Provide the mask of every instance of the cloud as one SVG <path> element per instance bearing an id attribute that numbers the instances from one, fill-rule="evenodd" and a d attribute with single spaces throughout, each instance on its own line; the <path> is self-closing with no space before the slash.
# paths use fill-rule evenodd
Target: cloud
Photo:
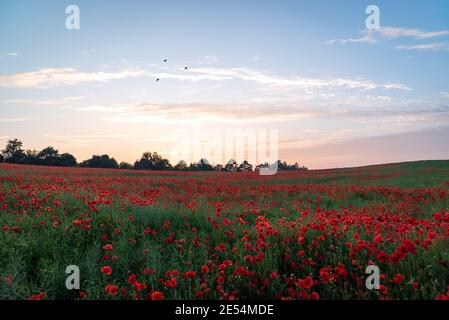
<path id="1" fill-rule="evenodd" d="M 361 37 L 357 38 L 339 39 L 332 39 L 327 41 L 326 44 L 338 44 L 357 43 L 375 43 L 377 42 L 375 38 L 369 35 Z"/>
<path id="2" fill-rule="evenodd" d="M 91 55 L 96 53 L 97 52 L 96 49 L 87 49 L 89 50 L 84 50 L 80 53 L 83 55 Z"/>
<path id="3" fill-rule="evenodd" d="M 379 33 L 383 37 L 390 39 L 393 39 L 403 37 L 411 37 L 417 39 L 426 39 L 444 36 L 449 35 L 449 30 L 434 31 L 428 32 L 413 28 L 386 27 L 382 27 L 373 31 Z"/>
<path id="4" fill-rule="evenodd" d="M 36 118 L 0 118 L 0 122 L 12 123 L 19 122 L 23 122 L 38 119 Z"/>
<path id="5" fill-rule="evenodd" d="M 63 145 L 78 146 L 78 147 L 83 146 L 91 145 L 108 144 L 115 143 L 118 139 L 130 137 L 132 136 L 129 134 L 98 134 L 76 135 L 68 135 L 60 134 L 52 132 L 47 132 L 44 137 L 52 143 Z"/>
<path id="6" fill-rule="evenodd" d="M 31 72 L 20 73 L 9 75 L 0 75 L 0 87 L 39 88 L 46 88 L 58 86 L 74 85 L 92 82 L 104 82 L 121 79 L 146 76 L 163 79 L 169 79 L 181 81 L 190 81 L 194 82 L 207 80 L 212 81 L 239 80 L 253 82 L 260 85 L 272 88 L 298 89 L 319 88 L 327 87 L 370 90 L 381 88 L 382 89 L 411 90 L 410 88 L 400 83 L 377 83 L 369 80 L 359 79 L 327 78 L 311 78 L 295 76 L 287 77 L 250 69 L 246 68 L 204 68 L 192 68 L 186 71 L 184 68 L 172 69 L 162 72 L 152 72 L 148 70 L 135 69 L 131 69 L 114 72 L 84 72 L 71 68 L 49 68 Z"/>
<path id="7" fill-rule="evenodd" d="M 382 101 L 391 102 L 392 100 L 392 98 L 388 96 L 380 96 L 382 95 L 375 96 L 367 95 L 366 98 L 370 100 L 377 101 Z"/>
<path id="8" fill-rule="evenodd" d="M 171 104 L 167 103 L 162 104 L 145 102 L 143 103 L 134 103 L 126 105 L 95 106 L 77 109 L 80 111 L 91 112 L 99 112 L 109 114 L 104 120 L 117 123 L 195 123 L 199 121 L 208 122 L 235 123 L 244 123 L 267 122 L 288 121 L 302 119 L 311 116 L 316 112 L 311 109 L 305 110 L 301 110 L 295 107 L 274 108 L 267 105 L 241 104 L 234 104 L 230 105 L 226 104 L 190 103 Z"/>
<path id="9" fill-rule="evenodd" d="M 201 59 L 197 61 L 197 64 L 200 65 L 209 65 L 217 63 L 219 60 L 217 56 L 215 55 L 207 55 L 202 57 L 201 58 Z"/>
<path id="10" fill-rule="evenodd" d="M 106 122 L 123 123 L 185 124 L 201 122 L 228 123 L 236 123 L 240 124 L 286 122 L 307 119 L 351 119 L 361 123 L 365 121 L 371 125 L 373 120 L 379 123 L 385 120 L 384 126 L 392 123 L 403 126 L 417 123 L 421 120 L 425 124 L 441 122 L 445 123 L 449 121 L 449 106 L 443 99 L 437 100 L 428 99 L 410 100 L 401 100 L 382 95 L 358 95 L 356 96 L 338 96 L 330 100 L 318 96 L 314 101 L 304 100 L 263 100 L 244 103 L 183 103 L 125 102 L 120 104 L 96 105 L 82 107 L 75 109 L 81 112 L 88 112 L 106 115 L 101 118 Z"/>
<path id="11" fill-rule="evenodd" d="M 77 111 L 88 112 L 109 113 L 125 113 L 131 111 L 130 107 L 125 106 L 109 105 L 110 106 L 104 105 L 92 105 L 88 106 L 80 107 L 76 108 Z"/>
<path id="12" fill-rule="evenodd" d="M 3 55 L 0 55 L 0 58 L 12 58 L 19 57 L 19 54 L 15 52 L 11 52 Z"/>
<path id="13" fill-rule="evenodd" d="M 412 90 L 408 87 L 399 83 L 377 83 L 369 80 L 357 79 L 330 78 L 326 79 L 318 78 L 308 78 L 295 76 L 291 77 L 285 77 L 249 69 L 247 68 L 231 68 L 227 69 L 217 68 L 195 68 L 190 71 L 201 77 L 209 77 L 223 80 L 228 79 L 236 79 L 254 82 L 258 84 L 273 87 L 296 88 L 315 88 L 332 87 L 341 88 L 371 90 L 380 88 L 385 89 Z"/>
<path id="14" fill-rule="evenodd" d="M 371 30 L 363 30 L 359 32 L 364 36 L 351 38 L 332 39 L 327 41 L 326 44 L 339 44 L 362 43 L 376 43 L 383 39 L 389 40 L 401 38 L 412 38 L 416 40 L 422 40 L 445 36 L 449 35 L 449 30 L 431 31 L 424 31 L 414 28 L 389 27 L 388 26 L 377 29 Z M 434 43 L 436 44 L 430 44 L 403 46 L 397 46 L 398 49 L 414 50 L 434 50 L 445 44 Z"/>
<path id="15" fill-rule="evenodd" d="M 13 104 L 30 105 L 48 106 L 59 105 L 64 105 L 79 101 L 85 98 L 86 97 L 80 96 L 73 96 L 71 97 L 64 97 L 59 99 L 45 100 L 22 99 L 14 99 L 4 100 L 3 103 Z"/>
<path id="16" fill-rule="evenodd" d="M 8 75 L 0 75 L 0 87 L 15 88 L 47 88 L 59 86 L 70 85 L 93 82 L 105 82 L 113 80 L 123 79 L 133 77 L 138 77 L 147 75 L 147 72 L 140 70 L 125 70 L 114 72 L 84 72 L 71 68 L 46 68 L 31 72 L 27 72 Z"/>
<path id="17" fill-rule="evenodd" d="M 449 45 L 448 47 L 447 43 L 441 42 L 439 43 L 420 44 L 416 45 L 402 45 L 396 46 L 397 49 L 404 50 L 432 50 L 434 51 L 444 49 L 449 49 Z"/>

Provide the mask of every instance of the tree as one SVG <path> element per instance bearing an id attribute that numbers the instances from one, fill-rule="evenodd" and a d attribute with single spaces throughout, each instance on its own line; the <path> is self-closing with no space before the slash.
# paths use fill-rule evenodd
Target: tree
<path id="1" fill-rule="evenodd" d="M 210 165 L 207 159 L 206 159 L 203 158 L 198 161 L 199 162 L 193 163 L 189 166 L 189 170 L 196 171 L 213 171 L 214 169 L 212 165 Z"/>
<path id="2" fill-rule="evenodd" d="M 180 160 L 174 167 L 174 170 L 183 171 L 187 169 L 187 164 L 184 160 Z"/>
<path id="3" fill-rule="evenodd" d="M 129 163 L 125 162 L 121 162 L 119 165 L 119 168 L 122 169 L 126 169 L 130 170 L 133 169 L 133 165 Z"/>
<path id="4" fill-rule="evenodd" d="M 13 140 L 8 140 L 8 142 L 4 150 L 2 150 L 2 155 L 4 159 L 5 162 L 10 163 L 24 163 L 26 159 L 26 155 L 23 149 L 23 144 L 20 140 L 16 139 L 11 139 Z"/>
<path id="5" fill-rule="evenodd" d="M 0 154 L 0 163 L 4 162 L 4 158 L 2 154 Z"/>
<path id="6" fill-rule="evenodd" d="M 58 166 L 69 167 L 75 167 L 77 164 L 76 158 L 72 155 L 68 153 L 64 153 L 60 155 L 58 161 Z"/>
<path id="7" fill-rule="evenodd" d="M 238 167 L 237 163 L 234 159 L 230 159 L 225 166 L 225 171 L 227 171 L 232 172 L 237 171 L 237 167 Z"/>
<path id="8" fill-rule="evenodd" d="M 69 153 L 59 154 L 59 151 L 52 147 L 51 146 L 47 147 L 40 151 L 32 150 L 28 150 L 24 151 L 22 148 L 23 144 L 19 139 L 8 140 L 6 147 L 2 152 L 2 157 L 5 162 L 23 164 L 37 165 L 60 166 L 76 166 L 77 163 L 75 157 Z"/>
<path id="9" fill-rule="evenodd" d="M 118 168 L 118 164 L 116 160 L 108 155 L 100 155 L 102 156 L 97 155 L 93 155 L 91 159 L 86 160 L 81 163 L 80 164 L 81 167 L 102 168 Z"/>
<path id="10" fill-rule="evenodd" d="M 40 151 L 37 155 L 39 163 L 40 164 L 48 166 L 54 166 L 58 165 L 59 155 L 59 151 L 50 146 L 49 146 Z"/>
<path id="11" fill-rule="evenodd" d="M 266 168 L 270 167 L 269 163 L 267 162 L 260 164 L 255 167 L 256 172 L 257 171 L 261 169 L 262 168 Z"/>
<path id="12" fill-rule="evenodd" d="M 38 165 L 40 164 L 39 160 L 38 155 L 39 152 L 36 150 L 26 150 L 25 154 L 26 164 L 34 165 Z"/>
<path id="13" fill-rule="evenodd" d="M 278 170 L 288 170 L 288 165 L 284 160 L 283 162 L 280 160 L 277 161 L 277 166 Z"/>
<path id="14" fill-rule="evenodd" d="M 253 166 L 246 160 L 244 160 L 239 166 L 237 169 L 237 171 L 244 172 L 249 172 L 253 171 Z"/>
<path id="15" fill-rule="evenodd" d="M 145 152 L 142 156 L 140 160 L 137 160 L 134 164 L 134 169 L 139 170 L 168 170 L 172 168 L 172 166 L 169 161 L 161 156 L 156 152 Z"/>
<path id="16" fill-rule="evenodd" d="M 293 164 L 289 164 L 284 161 L 279 160 L 272 164 L 272 165 L 266 162 L 264 164 L 260 164 L 254 169 L 259 170 L 261 169 L 259 168 L 266 168 L 274 166 L 273 169 L 276 169 L 281 171 L 284 170 L 306 170 L 308 169 L 304 166 L 300 166 L 298 162 L 296 162 Z M 277 168 L 275 166 L 277 165 Z"/>
<path id="17" fill-rule="evenodd" d="M 54 148 L 50 146 L 41 150 L 36 156 L 36 151 L 27 151 L 28 162 L 32 164 L 38 164 L 48 166 L 54 166 L 73 167 L 77 165 L 76 158 L 72 155 L 68 153 L 59 154 L 59 151 Z"/>

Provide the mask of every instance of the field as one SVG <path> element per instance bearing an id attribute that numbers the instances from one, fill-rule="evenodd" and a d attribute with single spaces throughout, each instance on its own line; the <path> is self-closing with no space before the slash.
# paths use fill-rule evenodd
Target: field
<path id="1" fill-rule="evenodd" d="M 0 299 L 449 299 L 449 161 L 424 161 L 347 169 L 283 172 L 273 176 L 259 176 L 254 173 L 189 173 L 38 167 L 0 164 Z M 379 289 L 367 290 L 365 268 L 373 263 L 381 272 Z M 66 284 L 68 265 L 77 265 L 80 271 L 80 290 L 67 290 Z"/>

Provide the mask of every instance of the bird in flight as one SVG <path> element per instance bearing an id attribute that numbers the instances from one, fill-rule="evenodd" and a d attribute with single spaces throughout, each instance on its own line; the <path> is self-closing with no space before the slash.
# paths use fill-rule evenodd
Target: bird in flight
<path id="1" fill-rule="evenodd" d="M 157 78 L 156 81 L 157 82 L 161 79 L 159 78 Z"/>
<path id="2" fill-rule="evenodd" d="M 184 69 L 185 70 L 189 69 L 188 68 L 187 65 Z"/>
<path id="3" fill-rule="evenodd" d="M 166 63 L 167 61 L 167 59 L 165 59 L 162 61 Z"/>

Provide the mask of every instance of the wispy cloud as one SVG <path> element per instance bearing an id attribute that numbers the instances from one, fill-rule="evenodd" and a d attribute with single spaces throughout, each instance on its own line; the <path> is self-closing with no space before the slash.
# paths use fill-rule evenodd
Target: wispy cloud
<path id="1" fill-rule="evenodd" d="M 373 31 L 378 33 L 382 36 L 389 39 L 393 39 L 403 37 L 411 37 L 417 39 L 427 39 L 444 36 L 449 35 L 449 30 L 431 31 L 424 31 L 414 28 L 387 27 L 382 27 Z"/>
<path id="2" fill-rule="evenodd" d="M 146 76 L 163 79 L 169 79 L 183 81 L 190 81 L 194 82 L 207 80 L 212 81 L 241 80 L 255 83 L 259 85 L 274 88 L 288 88 L 293 89 L 302 88 L 304 89 L 329 87 L 368 90 L 379 89 L 411 90 L 406 85 L 399 83 L 379 83 L 364 79 L 324 78 L 312 78 L 296 76 L 283 76 L 246 68 L 204 68 L 191 68 L 187 70 L 183 68 L 176 69 L 172 69 L 162 72 L 153 72 L 149 70 L 135 69 L 131 69 L 114 72 L 85 72 L 70 68 L 48 68 L 32 72 L 28 72 L 9 75 L 0 75 L 0 87 L 45 88 L 58 86 L 73 85 L 92 82 L 104 82 L 121 79 Z"/>
<path id="3" fill-rule="evenodd" d="M 80 53 L 83 55 L 91 55 L 96 53 L 97 52 L 96 49 L 87 49 L 89 50 L 84 50 Z"/>
<path id="4" fill-rule="evenodd" d="M 53 132 L 46 132 L 45 137 L 49 142 L 54 143 L 61 145 L 80 146 L 94 145 L 103 144 L 116 143 L 118 139 L 127 138 L 133 136 L 129 134 L 90 134 L 86 135 L 72 134 L 60 134 Z"/>
<path id="5" fill-rule="evenodd" d="M 19 122 L 23 122 L 38 119 L 36 118 L 0 118 L 0 122 L 12 123 Z"/>
<path id="6" fill-rule="evenodd" d="M 264 101 L 248 103 L 233 103 L 223 104 L 201 103 L 157 103 L 147 102 L 89 106 L 78 108 L 78 111 L 101 114 L 104 121 L 118 123 L 190 124 L 199 122 L 230 123 L 244 124 L 253 123 L 263 123 L 286 122 L 312 118 L 317 119 L 359 119 L 356 121 L 382 121 L 400 123 L 408 124 L 415 123 L 418 118 L 424 123 L 448 122 L 449 116 L 449 105 L 442 100 L 436 101 L 428 100 L 395 100 L 388 96 L 376 95 L 368 95 L 353 97 L 338 97 L 331 101 L 325 100 L 309 102 L 305 101 L 294 101 L 277 103 L 272 101 Z"/>
<path id="7" fill-rule="evenodd" d="M 331 78 L 311 78 L 295 76 L 291 77 L 287 77 L 249 69 L 247 68 L 231 68 L 227 69 L 217 68 L 195 68 L 190 71 L 202 77 L 210 77 L 220 79 L 236 79 L 254 82 L 263 85 L 274 87 L 307 88 L 338 87 L 342 87 L 352 89 L 356 89 L 371 90 L 380 88 L 387 89 L 410 90 L 410 88 L 400 83 L 377 83 L 369 80 L 357 79 Z"/>
<path id="8" fill-rule="evenodd" d="M 449 50 L 449 46 L 447 43 L 441 42 L 439 43 L 420 44 L 416 45 L 402 45 L 396 46 L 397 49 L 404 50 L 430 50 L 434 51 L 444 49 Z"/>
<path id="9" fill-rule="evenodd" d="M 46 88 L 58 86 L 71 85 L 92 82 L 105 82 L 113 80 L 123 79 L 133 77 L 139 77 L 147 74 L 146 72 L 141 70 L 125 70 L 114 72 L 84 72 L 71 68 L 46 68 L 31 72 L 20 73 L 9 75 L 0 75 L 0 87 L 15 88 L 13 87 L 24 88 Z"/>
<path id="10" fill-rule="evenodd" d="M 315 111 L 311 110 L 300 110 L 295 107 L 274 108 L 267 105 L 241 104 L 218 104 L 196 103 L 165 104 L 145 102 L 119 105 L 91 106 L 77 109 L 80 111 L 89 112 L 94 112 L 108 114 L 103 120 L 118 123 L 193 123 L 201 121 L 228 123 L 244 123 L 265 122 L 288 121 L 302 119 L 312 115 Z"/>
<path id="11" fill-rule="evenodd" d="M 217 56 L 215 55 L 207 55 L 202 57 L 197 61 L 198 66 L 199 65 L 209 65 L 216 64 L 219 60 Z"/>
<path id="12" fill-rule="evenodd" d="M 338 39 L 332 39 L 327 41 L 326 43 L 329 44 L 338 44 L 357 43 L 375 43 L 377 42 L 375 38 L 370 35 L 368 35 L 360 37 L 356 38 Z"/>
<path id="13" fill-rule="evenodd" d="M 44 106 L 63 105 L 71 104 L 71 103 L 79 101 L 85 98 L 86 97 L 80 96 L 73 96 L 69 97 L 65 97 L 58 99 L 44 100 L 22 99 L 14 99 L 4 100 L 3 103 L 11 104 L 32 105 Z"/>
<path id="14" fill-rule="evenodd" d="M 88 105 L 90 106 L 77 107 L 76 110 L 78 111 L 87 112 L 108 113 L 125 113 L 133 110 L 129 106 L 111 105 Z"/>
<path id="15" fill-rule="evenodd" d="M 11 52 L 3 55 L 0 55 L 0 58 L 12 58 L 19 57 L 19 54 L 15 52 Z"/>
<path id="16" fill-rule="evenodd" d="M 381 39 L 390 40 L 401 38 L 411 38 L 417 40 L 424 40 L 439 37 L 443 37 L 449 35 L 449 30 L 431 31 L 425 31 L 413 28 L 390 27 L 386 26 L 378 29 L 370 30 L 362 30 L 358 32 L 363 36 L 358 37 L 334 39 L 328 40 L 325 44 L 339 44 L 362 43 L 378 43 Z M 417 50 L 435 50 L 440 48 L 445 43 L 435 43 L 433 44 L 425 44 L 411 45 L 397 46 L 398 49 Z"/>

